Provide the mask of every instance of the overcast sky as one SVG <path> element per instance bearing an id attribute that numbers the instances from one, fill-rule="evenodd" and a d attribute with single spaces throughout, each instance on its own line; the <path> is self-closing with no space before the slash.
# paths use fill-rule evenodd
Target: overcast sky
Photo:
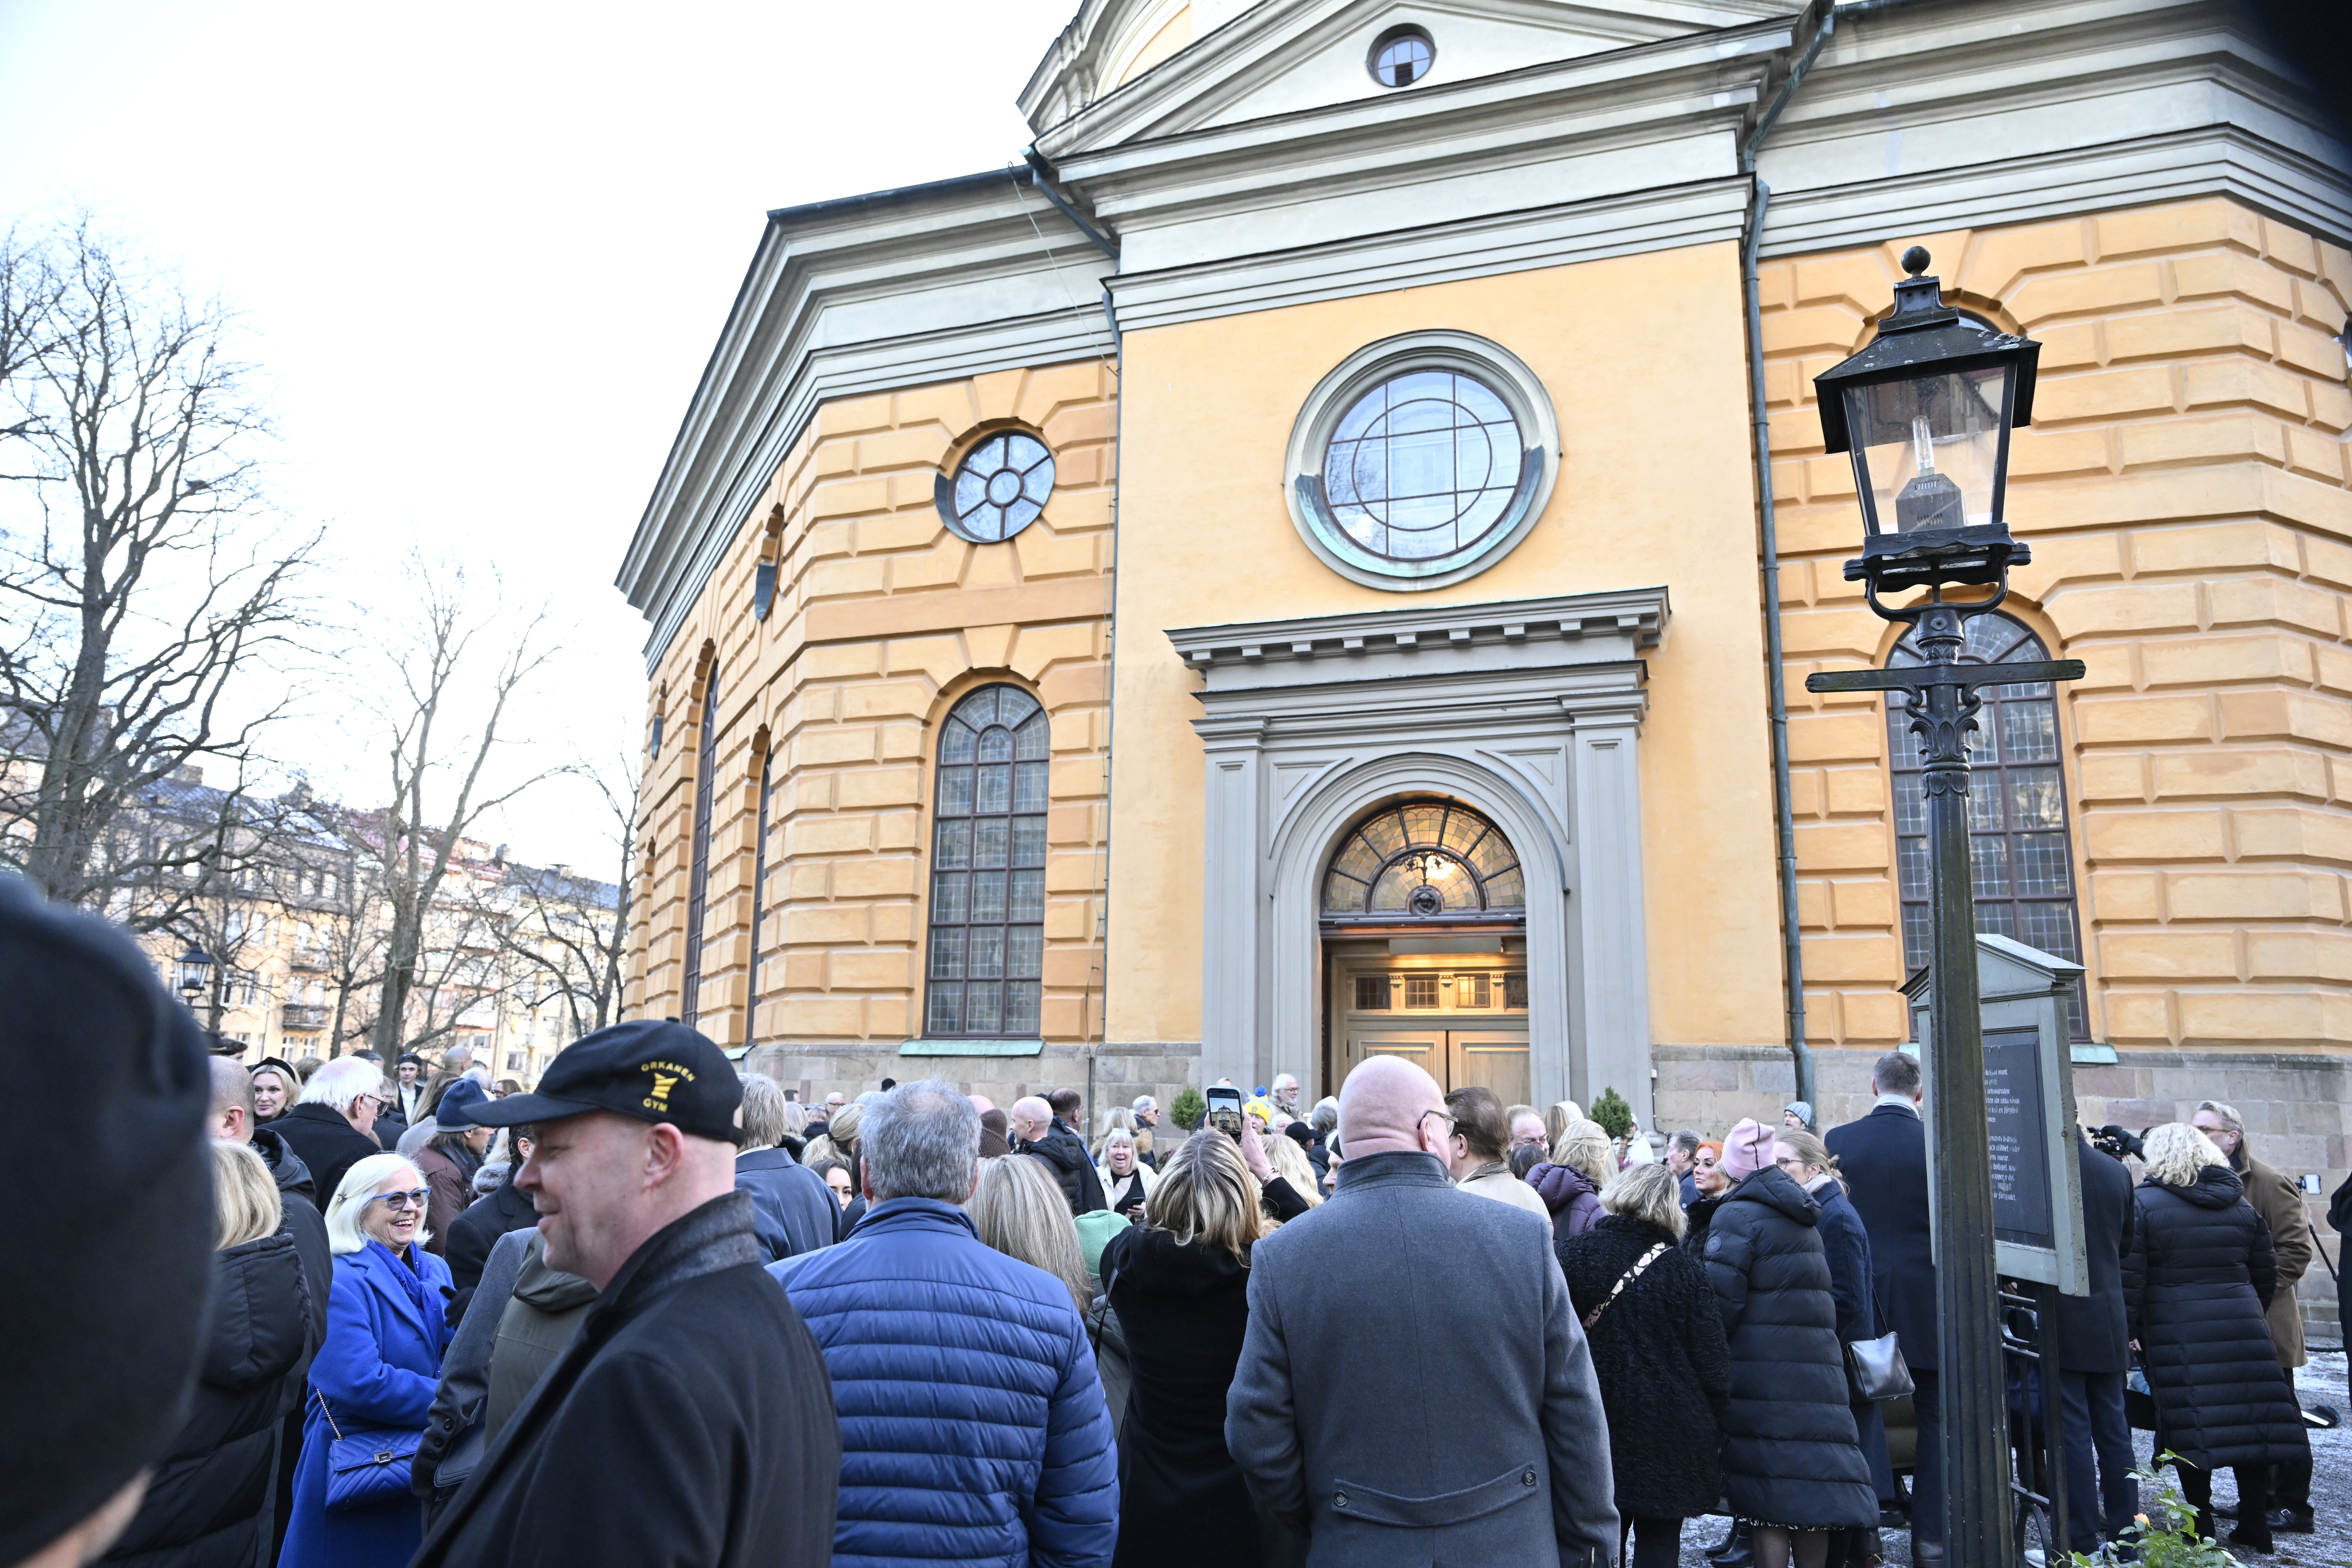
<path id="1" fill-rule="evenodd" d="M 636 742 L 646 626 L 612 584 L 622 555 L 771 207 L 969 173 L 1015 158 L 1029 136 L 1012 101 L 1077 0 L 592 4 L 494 0 L 383 7 L 262 0 L 0 0 L 0 216 L 12 219 L 79 206 L 239 308 L 274 391 L 278 495 L 290 513 L 327 524 L 336 567 L 323 592 L 388 607 L 390 569 L 413 542 L 499 569 L 518 602 L 552 599 L 568 651 L 530 716 L 530 766 Z M 601 811 L 586 790 L 558 784 L 487 830 L 523 859 L 597 867 L 608 857 Z M 375 777 L 330 713 L 271 745 L 356 803 Z"/>

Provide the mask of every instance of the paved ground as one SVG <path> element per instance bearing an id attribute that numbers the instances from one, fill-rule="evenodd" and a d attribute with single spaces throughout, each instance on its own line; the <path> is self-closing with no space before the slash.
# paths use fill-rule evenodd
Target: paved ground
<path id="1" fill-rule="evenodd" d="M 2306 1408 L 2330 1405 L 2339 1412 L 2347 1425 L 2312 1434 L 2315 1462 L 2314 1503 L 2318 1531 L 2308 1536 L 2279 1534 L 2277 1554 L 2268 1557 L 2240 1550 L 2241 1561 L 2264 1568 L 2352 1568 L 2352 1392 L 2347 1392 L 2347 1363 L 2344 1351 L 2315 1353 L 2297 1376 L 2298 1394 Z M 1722 1538 L 1727 1521 L 1718 1516 L 1687 1521 L 1684 1531 L 1682 1568 L 1711 1568 L 1703 1550 Z M 1909 1537 L 1901 1531 L 1890 1531 L 1884 1537 L 1889 1568 L 1910 1568 Z M 2216 1480 L 2216 1502 L 2227 1507 L 2234 1500 L 2235 1479 L 2226 1472 Z M 2142 1459 L 2149 1456 L 2149 1434 L 2137 1433 Z"/>

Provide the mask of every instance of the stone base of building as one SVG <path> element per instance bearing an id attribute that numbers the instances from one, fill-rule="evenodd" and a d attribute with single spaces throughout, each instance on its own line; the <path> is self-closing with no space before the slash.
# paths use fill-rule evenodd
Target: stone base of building
<path id="1" fill-rule="evenodd" d="M 2113 1064 L 2077 1063 L 2073 1069 L 2078 1115 L 2090 1127 L 2114 1123 L 2135 1130 L 2190 1118 L 2201 1100 L 2231 1104 L 2242 1116 L 2255 1156 L 2292 1178 L 2320 1174 L 2322 1193 L 2308 1199 L 2312 1218 L 2324 1236 L 2326 1203 L 2352 1160 L 2352 1059 L 2314 1055 L 2125 1049 Z M 1667 1132 L 1685 1126 L 1718 1139 L 1744 1117 L 1773 1123 L 1795 1093 L 1793 1063 L 1784 1046 L 1654 1046 L 1656 1125 Z M 1826 1129 L 1867 1113 L 1872 1102 L 1870 1072 L 1878 1052 L 1815 1048 L 1816 1124 Z M 2333 1278 L 2316 1258 L 2297 1286 L 2309 1334 L 2315 1344 L 2342 1343 Z"/>
<path id="2" fill-rule="evenodd" d="M 805 1102 L 819 1102 L 835 1091 L 850 1096 L 878 1088 L 884 1077 L 901 1082 L 934 1078 L 955 1084 L 961 1092 L 983 1096 L 1002 1109 L 1023 1097 L 1067 1086 L 1087 1096 L 1087 1126 L 1099 1130 L 1102 1113 L 1149 1093 L 1165 1109 L 1185 1087 L 1199 1088 L 1199 1044 L 1185 1042 L 1108 1043 L 1081 1047 L 1048 1042 L 1039 1054 L 1024 1056 L 907 1055 L 894 1043 L 874 1042 L 776 1043 L 757 1047 L 745 1058 L 744 1069 L 768 1075 Z"/>

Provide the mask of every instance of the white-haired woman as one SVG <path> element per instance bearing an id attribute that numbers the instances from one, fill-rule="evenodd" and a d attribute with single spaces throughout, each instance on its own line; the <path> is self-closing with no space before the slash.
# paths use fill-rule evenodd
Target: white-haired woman
<path id="1" fill-rule="evenodd" d="M 1157 1173 L 1139 1161 L 1136 1134 L 1130 1130 L 1115 1128 L 1099 1142 L 1097 1156 L 1097 1172 L 1109 1210 L 1132 1215 L 1145 1205 L 1159 1179 Z"/>
<path id="2" fill-rule="evenodd" d="M 2239 1523 L 2229 1541 L 2258 1552 L 2272 1552 L 2267 1466 L 2305 1460 L 2310 1450 L 2298 1405 L 2275 1353 L 2263 1316 L 2278 1278 L 2272 1237 L 2222 1152 L 2194 1125 L 2170 1124 L 2152 1130 L 2144 1139 L 2145 1177 L 2135 1194 L 2137 1225 L 2123 1269 L 2128 1331 L 2140 1350 L 2158 1416 L 2156 1452 L 2176 1455 L 2182 1494 L 2196 1508 L 2199 1531 L 2212 1536 L 2211 1475 L 2220 1467 L 2234 1468 L 2239 1491 Z"/>
<path id="3" fill-rule="evenodd" d="M 1144 1223 L 1113 1236 L 1102 1253 L 1102 1270 L 1112 1306 L 1126 1333 L 1133 1380 L 1118 1439 L 1120 1529 L 1113 1568 L 1216 1563 L 1252 1568 L 1260 1562 L 1259 1528 L 1244 1481 L 1227 1450 L 1223 1433 L 1226 1402 L 1246 1330 L 1248 1267 L 1252 1247 L 1267 1231 L 1257 1186 L 1234 1140 L 1210 1130 L 1187 1139 L 1170 1158 L 1147 1205 Z"/>
<path id="4" fill-rule="evenodd" d="M 423 1433 L 450 1335 L 444 1314 L 451 1276 L 445 1262 L 424 1247 L 429 1188 L 414 1163 L 394 1154 L 379 1153 L 352 1164 L 334 1191 L 325 1216 L 334 1267 L 326 1339 L 310 1367 L 302 1452 L 296 1474 L 292 1519 L 278 1568 L 403 1568 L 421 1544 L 421 1510 L 405 1487 L 410 1465 L 404 1456 L 391 1462 L 402 1484 L 361 1507 L 328 1508 L 330 1451 L 338 1436 L 359 1432 Z"/>

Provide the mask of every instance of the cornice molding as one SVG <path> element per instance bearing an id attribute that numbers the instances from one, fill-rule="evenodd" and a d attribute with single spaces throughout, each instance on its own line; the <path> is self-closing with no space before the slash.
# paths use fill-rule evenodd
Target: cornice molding
<path id="1" fill-rule="evenodd" d="M 1550 643 L 1591 643 L 1586 655 L 1568 662 L 1615 659 L 1657 646 L 1669 616 L 1667 588 L 1661 586 L 1551 597 L 1454 605 L 1413 605 L 1331 616 L 1169 629 L 1166 634 L 1187 667 L 1209 676 L 1212 690 L 1225 683 L 1228 672 L 1296 661 L 1328 660 L 1346 664 L 1378 658 L 1409 663 L 1417 657 L 1476 648 L 1491 654 L 1480 662 L 1509 668 L 1508 658 L 1497 663 L 1491 655 Z"/>

